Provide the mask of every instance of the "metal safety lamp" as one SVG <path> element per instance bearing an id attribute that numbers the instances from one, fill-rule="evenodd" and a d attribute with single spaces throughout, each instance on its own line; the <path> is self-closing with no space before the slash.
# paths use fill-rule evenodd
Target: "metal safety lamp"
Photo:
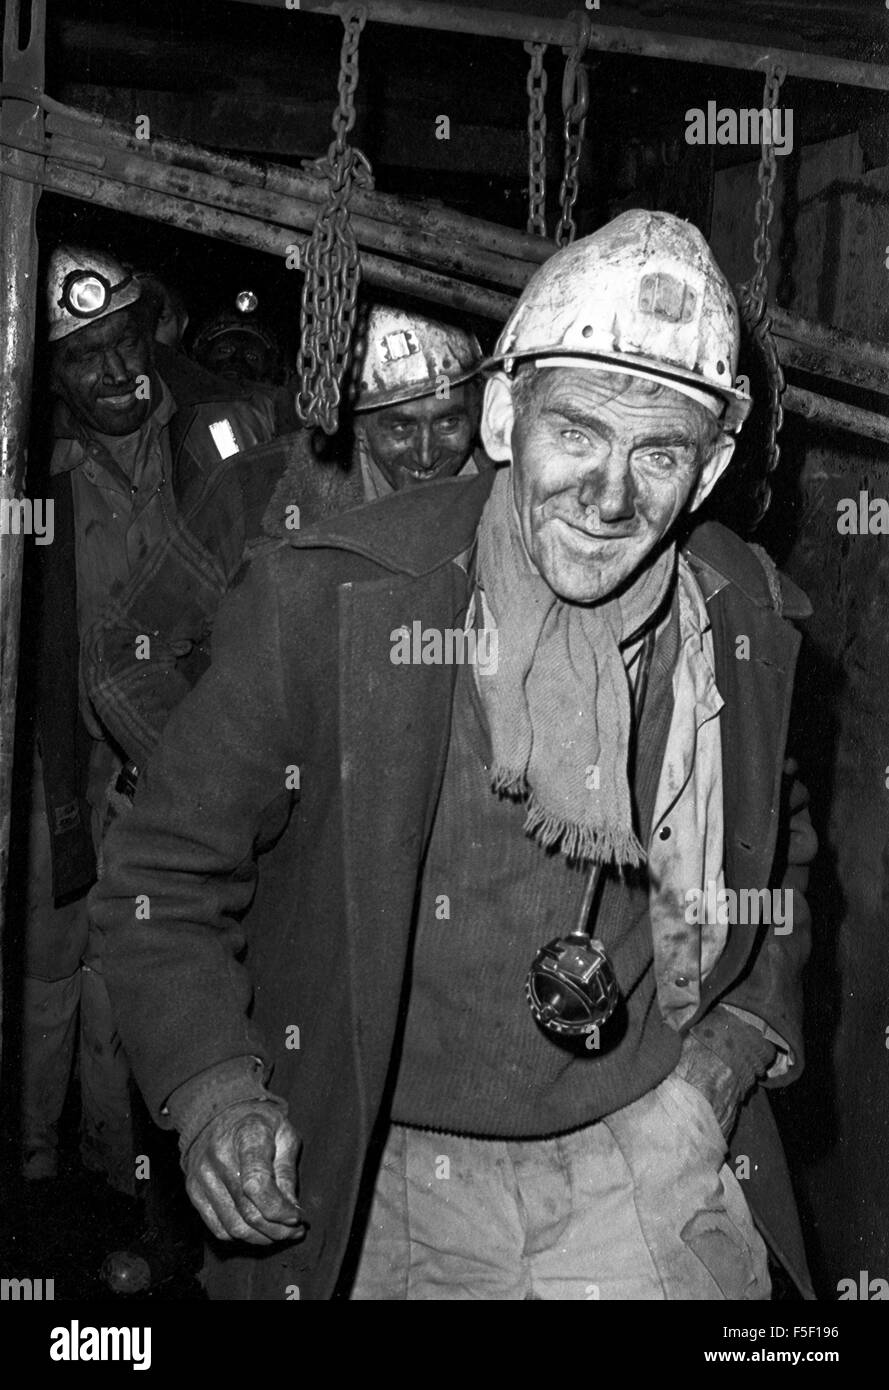
<path id="1" fill-rule="evenodd" d="M 591 1033 L 611 1017 L 620 999 L 620 991 L 613 967 L 601 942 L 578 931 L 552 941 L 538 951 L 526 979 L 526 996 L 535 1021 L 554 1035 L 569 1038 L 579 1038 Z"/>

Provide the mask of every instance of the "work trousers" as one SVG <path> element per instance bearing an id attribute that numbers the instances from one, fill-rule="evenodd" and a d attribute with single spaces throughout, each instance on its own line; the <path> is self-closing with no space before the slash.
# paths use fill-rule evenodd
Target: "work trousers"
<path id="1" fill-rule="evenodd" d="M 740 1184 L 725 1159 L 727 1145 L 708 1101 L 692 1084 L 670 1074 L 656 1089 L 597 1123 L 556 1138 L 529 1141 L 483 1140 L 393 1125 L 386 1143 L 352 1295 L 355 1300 L 764 1300 L 771 1296 L 765 1247 L 754 1226 Z"/>
<path id="2" fill-rule="evenodd" d="M 22 1051 L 22 1143 L 25 1173 L 31 1176 L 50 1175 L 56 1160 L 58 1127 L 78 1050 L 81 1098 L 81 1156 L 86 1167 L 103 1173 L 114 1187 L 128 1195 L 135 1193 L 135 1159 L 129 1070 L 115 1024 L 99 958 L 97 933 L 89 921 L 86 898 L 56 908 L 52 894 L 51 851 L 39 759 L 36 759 L 29 833 Z"/>

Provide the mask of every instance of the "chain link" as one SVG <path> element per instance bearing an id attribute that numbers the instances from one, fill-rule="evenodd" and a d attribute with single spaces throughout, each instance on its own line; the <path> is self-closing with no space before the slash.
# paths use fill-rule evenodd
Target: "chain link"
<path id="1" fill-rule="evenodd" d="M 546 238 L 546 146 L 547 120 L 544 106 L 549 81 L 542 61 L 548 45 L 542 43 L 524 42 L 524 50 L 532 56 L 525 87 L 529 98 L 529 111 L 527 125 L 529 137 L 529 179 L 527 232 Z"/>
<path id="2" fill-rule="evenodd" d="M 756 492 L 753 527 L 762 520 L 771 502 L 770 477 L 777 467 L 780 459 L 779 435 L 784 415 L 781 399 L 785 386 L 785 379 L 771 327 L 771 319 L 766 311 L 768 291 L 768 267 L 772 251 L 770 230 L 775 210 L 772 192 L 778 166 L 772 142 L 763 141 L 758 172 L 759 196 L 755 207 L 754 271 L 750 281 L 740 290 L 739 307 L 744 321 L 763 356 L 768 386 L 768 423 L 763 476 Z M 786 76 L 786 68 L 774 64 L 767 71 L 764 84 L 763 108 L 771 114 L 777 108 L 781 86 Z"/>
<path id="3" fill-rule="evenodd" d="M 304 279 L 301 306 L 300 386 L 296 398 L 296 413 L 306 426 L 318 426 L 329 436 L 337 431 L 341 388 L 353 336 L 360 279 L 360 259 L 348 209 L 358 161 L 368 162 L 346 139 L 355 125 L 354 96 L 358 80 L 358 45 L 367 18 L 365 6 L 353 6 L 343 18 L 344 28 L 338 80 L 338 104 L 332 120 L 334 139 L 320 168 L 328 175 L 328 200 L 321 209 L 303 253 Z"/>
<path id="4" fill-rule="evenodd" d="M 589 97 L 588 73 L 581 61 L 588 45 L 591 24 L 589 16 L 581 11 L 578 41 L 571 50 L 562 50 L 567 54 L 562 89 L 562 103 L 564 118 L 565 162 L 559 197 L 561 213 L 555 232 L 555 244 L 560 248 L 573 243 L 577 230 L 573 212 L 579 193 L 579 165 L 582 151 Z"/>
<path id="5" fill-rule="evenodd" d="M 773 143 L 764 141 L 761 147 L 761 155 L 758 172 L 759 195 L 755 209 L 756 233 L 754 244 L 754 259 L 755 269 L 751 284 L 751 292 L 762 313 L 764 309 L 767 296 L 767 274 L 771 251 L 770 227 L 775 212 L 772 192 L 777 170 L 777 163 Z M 767 71 L 764 84 L 763 109 L 768 111 L 770 120 L 778 102 L 781 86 L 786 75 L 786 69 L 777 64 Z"/>

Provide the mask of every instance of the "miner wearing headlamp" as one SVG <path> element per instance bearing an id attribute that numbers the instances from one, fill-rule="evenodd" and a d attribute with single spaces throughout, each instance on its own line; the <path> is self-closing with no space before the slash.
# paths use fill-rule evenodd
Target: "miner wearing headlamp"
<path id="1" fill-rule="evenodd" d="M 271 327 L 258 313 L 258 298 L 252 291 L 246 290 L 236 294 L 233 306 L 225 308 L 214 314 L 197 330 L 190 350 L 195 360 L 215 375 L 239 383 L 280 383 L 283 365 L 280 344 Z"/>
<path id="2" fill-rule="evenodd" d="M 85 684 L 94 710 L 135 767 L 143 765 L 169 715 L 206 666 L 217 609 L 226 590 L 243 564 L 271 541 L 365 502 L 436 479 L 472 475 L 491 465 L 478 441 L 481 394 L 478 377 L 483 355 L 477 338 L 463 327 L 415 312 L 375 303 L 362 323 L 349 388 L 351 449 L 346 463 L 322 462 L 314 454 L 311 433 L 301 428 L 239 456 L 217 472 L 183 523 L 147 559 L 84 637 L 82 658 Z M 152 634 L 149 647 L 137 640 L 144 633 Z"/>
<path id="3" fill-rule="evenodd" d="M 354 370 L 356 381 L 353 421 L 356 454 L 367 498 L 372 499 L 422 483 L 453 476 L 471 476 L 489 463 L 477 443 L 481 400 L 478 374 L 483 355 L 476 336 L 465 329 L 387 306 L 374 305 L 359 341 Z"/>
<path id="4" fill-rule="evenodd" d="M 23 1174 L 29 1178 L 52 1177 L 57 1172 L 57 1126 L 68 1086 L 80 1017 L 84 1160 L 124 1192 L 133 1193 L 135 1178 L 129 1121 L 128 1073 L 110 1013 L 95 936 L 87 920 L 85 894 L 95 875 L 96 854 L 109 805 L 130 790 L 121 752 L 110 743 L 83 696 L 78 639 L 149 553 L 175 529 L 179 512 L 226 457 L 272 437 L 271 411 L 152 341 L 153 322 L 142 301 L 142 285 L 115 257 L 98 250 L 62 245 L 51 254 L 47 277 L 51 388 L 57 401 L 49 473 L 35 482 L 54 508 L 55 543 L 42 550 L 27 613 L 39 649 L 36 712 L 35 782 L 30 830 L 23 1057 Z"/>
<path id="5" fill-rule="evenodd" d="M 137 1077 L 160 1124 L 178 1129 L 188 1190 L 214 1237 L 207 1282 L 213 1297 L 405 1299 L 767 1299 L 767 1244 L 811 1298 L 797 1217 L 765 1089 L 792 1081 L 802 1068 L 800 973 L 809 947 L 804 888 L 815 839 L 784 748 L 803 595 L 731 532 L 693 516 L 727 466 L 750 401 L 736 383 L 739 320 L 731 291 L 698 230 L 669 214 L 632 211 L 555 255 L 533 275 L 490 360 L 481 437 L 503 469 L 407 491 L 298 535 L 252 567 L 217 615 L 212 667 L 167 725 L 131 817 L 114 828 L 94 910 L 108 933 L 111 987 Z M 778 887 L 792 896 L 792 926 L 748 925 L 686 906 L 712 884 L 729 893 Z M 499 660 L 473 663 L 484 633 Z M 139 893 L 151 899 L 150 922 L 133 913 Z M 253 868 L 257 836 L 274 845 Z M 748 1162 L 737 1178 L 727 1144 Z"/>

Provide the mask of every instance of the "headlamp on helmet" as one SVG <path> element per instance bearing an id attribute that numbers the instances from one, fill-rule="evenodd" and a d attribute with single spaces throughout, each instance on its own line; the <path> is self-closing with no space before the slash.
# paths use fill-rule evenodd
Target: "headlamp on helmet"
<path id="1" fill-rule="evenodd" d="M 58 301 L 59 306 L 77 318 L 90 319 L 100 316 L 106 311 L 114 295 L 124 289 L 133 279 L 132 275 L 127 275 L 116 284 L 111 284 L 107 277 L 96 270 L 74 270 L 65 277 Z"/>
<path id="2" fill-rule="evenodd" d="M 97 321 L 132 305 L 141 298 L 142 288 L 138 278 L 114 256 L 100 249 L 61 245 L 52 252 L 47 272 L 46 295 L 50 343 L 90 326 Z"/>
<path id="3" fill-rule="evenodd" d="M 246 289 L 238 292 L 235 299 L 235 307 L 238 312 L 246 314 L 253 313 L 258 309 L 258 297 L 252 290 Z"/>
<path id="4" fill-rule="evenodd" d="M 259 298 L 256 292 L 249 288 L 243 288 L 234 295 L 232 308 L 225 309 L 211 317 L 198 331 L 193 341 L 192 352 L 200 361 L 205 352 L 221 337 L 234 333 L 244 333 L 259 340 L 267 351 L 277 356 L 281 349 L 271 330 L 258 315 Z"/>

